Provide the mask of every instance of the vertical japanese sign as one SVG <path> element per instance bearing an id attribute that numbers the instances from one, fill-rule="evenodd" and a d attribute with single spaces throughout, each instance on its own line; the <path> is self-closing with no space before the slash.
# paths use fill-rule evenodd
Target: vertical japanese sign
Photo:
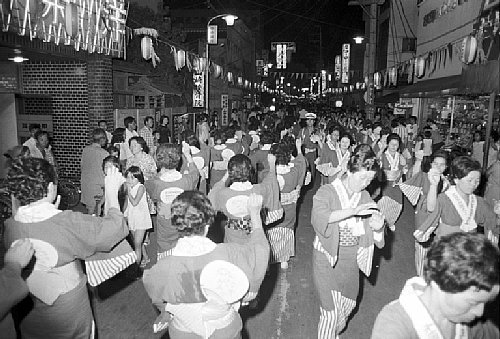
<path id="1" fill-rule="evenodd" d="M 349 83 L 349 74 L 350 54 L 350 44 L 343 44 L 342 49 L 342 69 L 341 82 L 344 83 Z"/>
<path id="2" fill-rule="evenodd" d="M 285 44 L 278 44 L 276 47 L 276 58 L 277 68 L 280 69 L 286 69 L 287 65 L 287 45 Z"/>
<path id="3" fill-rule="evenodd" d="M 210 25 L 208 26 L 207 35 L 207 40 L 208 44 L 217 44 L 218 37 L 217 34 L 218 34 L 217 32 L 218 30 L 217 25 Z"/>
<path id="4" fill-rule="evenodd" d="M 321 91 L 322 93 L 326 93 L 327 87 L 327 74 L 326 70 L 322 70 L 321 73 Z"/>
<path id="5" fill-rule="evenodd" d="M 262 76 L 264 67 L 264 60 L 260 59 L 259 59 L 257 60 L 256 61 L 256 66 L 257 74 L 258 76 Z"/>
<path id="6" fill-rule="evenodd" d="M 221 97 L 221 124 L 222 126 L 226 126 L 228 125 L 229 115 L 228 94 L 222 94 Z"/>
<path id="7" fill-rule="evenodd" d="M 204 74 L 203 72 L 198 74 L 194 73 L 193 74 L 193 107 L 199 108 L 204 107 L 205 102 L 204 91 Z"/>
<path id="8" fill-rule="evenodd" d="M 341 79 L 341 55 L 337 55 L 336 57 L 335 55 L 335 70 L 334 68 L 335 74 L 335 80 L 338 81 Z"/>

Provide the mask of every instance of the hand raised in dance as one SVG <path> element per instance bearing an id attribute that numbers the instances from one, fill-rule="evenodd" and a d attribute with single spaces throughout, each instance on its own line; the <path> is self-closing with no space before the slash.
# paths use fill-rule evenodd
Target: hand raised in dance
<path id="1" fill-rule="evenodd" d="M 383 214 L 376 210 L 374 210 L 369 220 L 369 224 L 370 228 L 374 231 L 378 231 L 382 229 L 384 225 L 385 218 L 384 218 Z"/>

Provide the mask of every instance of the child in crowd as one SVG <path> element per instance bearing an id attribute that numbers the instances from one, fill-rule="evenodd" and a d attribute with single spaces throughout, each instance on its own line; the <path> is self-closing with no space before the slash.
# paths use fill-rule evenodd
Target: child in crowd
<path id="1" fill-rule="evenodd" d="M 119 158 L 119 148 L 113 145 L 109 145 L 106 150 L 108 151 L 109 155 L 114 156 L 114 157 Z"/>
<path id="2" fill-rule="evenodd" d="M 475 131 L 473 137 L 472 150 L 472 154 L 471 156 L 480 163 L 481 167 L 483 166 L 483 162 L 484 152 L 485 143 L 482 137 L 482 135 L 480 131 Z"/>
<path id="3" fill-rule="evenodd" d="M 146 197 L 146 190 L 144 186 L 144 175 L 138 166 L 131 166 L 126 172 L 125 174 L 128 191 L 128 205 L 124 214 L 127 217 L 129 229 L 131 231 L 133 239 L 135 252 L 137 256 L 137 263 L 141 265 L 141 267 L 145 267 L 149 261 L 147 257 L 143 242 L 147 230 L 152 228 L 152 222 L 150 217 L 148 205 Z M 143 256 L 145 260 L 142 260 Z"/>

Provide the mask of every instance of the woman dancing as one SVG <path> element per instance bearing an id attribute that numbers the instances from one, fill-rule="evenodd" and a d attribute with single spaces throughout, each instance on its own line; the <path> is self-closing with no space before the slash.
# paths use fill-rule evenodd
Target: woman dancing
<path id="1" fill-rule="evenodd" d="M 479 162 L 467 156 L 459 156 L 452 161 L 451 168 L 451 172 L 453 183 L 449 189 L 438 195 L 435 209 L 426 219 L 414 233 L 415 238 L 422 243 L 428 242 L 434 232 L 438 237 L 455 232 L 477 232 L 477 226 L 482 225 L 484 229 L 484 234 L 491 240 L 498 239 L 499 230 L 496 224 L 496 216 L 491 206 L 481 197 L 476 196 L 474 193 L 479 184 L 481 175 L 481 166 Z"/>
<path id="2" fill-rule="evenodd" d="M 263 231 L 260 215 L 262 204 L 262 196 L 250 194 L 245 207 L 248 209 L 253 230 L 246 244 L 224 243 L 218 245 L 206 237 L 209 228 L 213 222 L 215 212 L 206 196 L 196 191 L 187 191 L 180 194 L 172 203 L 172 224 L 176 229 L 180 237 L 172 251 L 172 255 L 161 260 L 149 270 L 144 272 L 143 282 L 147 292 L 161 313 L 155 324 L 155 330 L 160 330 L 168 325 L 169 336 L 173 339 L 184 338 L 204 338 L 219 339 L 239 338 L 242 327 L 242 320 L 237 311 L 242 302 L 247 302 L 256 295 L 267 269 L 269 253 L 269 245 Z"/>
<path id="3" fill-rule="evenodd" d="M 398 186 L 415 208 L 415 228 L 418 229 L 427 218 L 435 209 L 438 195 L 446 190 L 450 185 L 448 179 L 444 176 L 448 163 L 448 153 L 443 150 L 438 150 L 431 155 L 429 163 L 425 163 L 423 167 L 423 172 L 419 172 L 410 179 Z M 418 276 L 423 276 L 423 264 L 430 245 L 430 241 L 426 243 L 421 243 L 415 240 L 415 265 Z"/>
<path id="4" fill-rule="evenodd" d="M 320 299 L 320 318 L 318 328 L 318 338 L 335 338 L 344 329 L 349 316 L 356 304 L 356 299 L 359 292 L 359 270 L 369 277 L 371 270 L 374 244 L 381 248 L 384 244 L 384 217 L 376 210 L 377 206 L 365 189 L 375 176 L 378 166 L 375 155 L 370 146 L 363 144 L 356 148 L 348 164 L 348 172 L 341 178 L 335 179 L 331 184 L 321 186 L 313 198 L 312 217 L 311 221 L 316 234 L 313 245 L 313 280 Z"/>

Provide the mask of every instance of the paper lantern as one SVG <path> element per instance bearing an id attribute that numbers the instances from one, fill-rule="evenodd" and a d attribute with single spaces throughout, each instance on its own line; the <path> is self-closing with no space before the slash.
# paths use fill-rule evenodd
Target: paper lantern
<path id="1" fill-rule="evenodd" d="M 381 74 L 379 72 L 375 72 L 377 73 L 374 73 L 374 85 L 376 88 L 380 88 L 381 86 Z"/>
<path id="2" fill-rule="evenodd" d="M 391 85 L 391 84 L 395 86 L 397 85 L 397 71 L 396 67 L 392 67 L 389 71 L 389 85 Z"/>
<path id="3" fill-rule="evenodd" d="M 199 63 L 200 71 L 204 72 L 205 71 L 207 70 L 208 62 L 206 58 L 204 57 L 200 57 L 199 59 Z"/>
<path id="4" fill-rule="evenodd" d="M 146 60 L 150 60 L 152 57 L 152 40 L 150 37 L 146 36 L 142 38 L 141 43 L 141 47 L 142 57 Z"/>
<path id="5" fill-rule="evenodd" d="M 227 75 L 227 81 L 229 82 L 233 82 L 233 76 L 232 72 L 228 72 Z"/>
<path id="6" fill-rule="evenodd" d="M 466 64 L 469 64 L 473 62 L 475 58 L 477 50 L 477 39 L 472 36 L 468 36 L 462 40 L 462 50 L 461 61 Z"/>
<path id="7" fill-rule="evenodd" d="M 74 38 L 77 36 L 78 32 L 78 19 L 79 21 L 78 12 L 78 8 L 77 4 L 73 3 L 67 3 L 65 9 L 65 21 L 66 33 L 70 36 Z"/>
<path id="8" fill-rule="evenodd" d="M 418 57 L 415 62 L 415 74 L 418 79 L 423 78 L 425 74 L 425 67 L 426 61 L 424 57 Z"/>
<path id="9" fill-rule="evenodd" d="M 238 84 L 239 86 L 243 86 L 243 78 L 242 77 L 238 77 Z"/>
<path id="10" fill-rule="evenodd" d="M 177 56 L 177 63 L 178 69 L 180 69 L 184 67 L 186 63 L 186 52 L 183 50 L 179 50 L 176 52 Z"/>

